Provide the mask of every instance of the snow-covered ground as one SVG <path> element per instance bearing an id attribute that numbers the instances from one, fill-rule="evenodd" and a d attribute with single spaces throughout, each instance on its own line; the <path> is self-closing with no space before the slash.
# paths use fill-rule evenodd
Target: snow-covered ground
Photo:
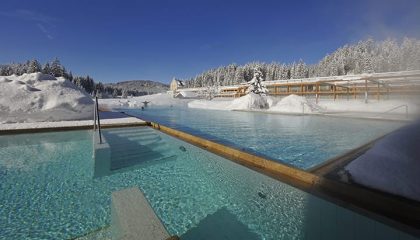
<path id="1" fill-rule="evenodd" d="M 420 124 L 420 120 L 390 134 L 376 143 L 373 147 L 360 157 L 348 164 L 345 168 L 350 175 L 352 181 L 376 189 L 420 201 Z"/>
<path id="2" fill-rule="evenodd" d="M 157 93 L 159 94 L 148 95 L 123 99 L 118 98 L 110 99 L 99 99 L 99 104 L 104 107 L 112 108 L 125 107 L 130 107 L 139 108 L 144 106 L 143 102 L 147 101 L 149 106 L 185 106 L 191 100 L 174 98 L 170 94 L 164 93 Z"/>
<path id="3" fill-rule="evenodd" d="M 0 124 L 0 130 L 30 129 L 49 128 L 72 127 L 93 126 L 93 120 L 77 120 L 73 121 L 66 121 L 44 122 L 19 123 L 14 123 Z M 143 123 L 145 122 L 137 118 L 131 117 L 127 117 L 123 118 L 119 118 L 101 119 L 101 125 L 124 124 L 132 124 Z"/>
<path id="4" fill-rule="evenodd" d="M 212 100 L 195 100 L 188 102 L 188 107 L 191 108 L 205 109 L 218 110 L 250 110 L 263 109 L 267 109 L 273 105 L 273 99 L 270 97 L 264 97 L 253 93 L 249 94 L 239 98 L 231 99 L 220 99 L 216 98 Z"/>
<path id="5" fill-rule="evenodd" d="M 311 113 L 319 111 L 322 111 L 321 107 L 316 104 L 312 102 L 307 100 L 305 97 L 294 95 L 290 95 L 288 96 L 283 98 L 270 108 L 269 111 L 285 113 Z"/>
<path id="6" fill-rule="evenodd" d="M 318 104 L 323 110 L 325 112 L 368 112 L 381 113 L 387 111 L 396 107 L 402 106 L 390 112 L 391 113 L 396 113 L 405 114 L 406 109 L 401 105 L 407 105 L 409 113 L 418 113 L 420 109 L 418 104 L 409 101 L 397 100 L 369 100 L 368 103 L 365 103 L 364 100 L 339 100 L 335 101 L 331 100 L 321 100 Z"/>
<path id="7" fill-rule="evenodd" d="M 354 117 L 360 115 L 360 117 L 372 117 L 387 111 L 398 106 L 407 105 L 409 114 L 416 114 L 420 113 L 420 108 L 418 103 L 400 100 L 370 100 L 366 104 L 363 99 L 337 100 L 327 100 L 323 99 L 316 103 L 314 99 L 308 99 L 304 97 L 295 95 L 290 95 L 282 98 L 269 96 L 261 97 L 255 94 L 251 94 L 238 98 L 215 98 L 211 100 L 199 99 L 183 99 L 173 98 L 171 94 L 162 93 L 125 99 L 100 99 L 100 104 L 105 107 L 111 108 L 128 107 L 140 108 L 144 101 L 148 101 L 150 106 L 186 106 L 190 108 L 213 110 L 223 110 L 227 111 L 234 110 L 258 110 L 259 106 L 267 104 L 268 108 L 260 109 L 263 111 L 278 113 L 298 113 L 313 114 L 326 113 L 338 115 L 345 113 L 349 113 Z M 399 114 L 404 117 L 406 111 L 406 107 L 400 107 L 390 112 L 390 114 Z M 382 117 L 386 118 L 389 116 L 381 115 Z M 363 113 L 372 113 L 367 115 Z"/>
<path id="8" fill-rule="evenodd" d="M 93 102 L 90 96 L 79 89 L 69 81 L 63 78 L 55 78 L 51 76 L 40 73 L 34 73 L 30 74 L 24 74 L 20 76 L 13 75 L 9 76 L 0 76 L 0 123 L 29 122 L 55 121 L 72 120 L 91 119 L 93 115 Z"/>
<path id="9" fill-rule="evenodd" d="M 367 104 L 362 100 L 320 100 L 318 104 L 316 103 L 314 99 L 308 99 L 304 97 L 295 95 L 290 95 L 282 98 L 266 97 L 269 107 L 266 111 L 282 113 L 303 113 L 307 114 L 328 113 L 341 113 L 345 112 L 354 113 L 383 113 L 398 106 L 407 105 L 409 114 L 420 113 L 420 108 L 418 104 L 412 102 L 399 100 L 383 100 L 379 101 L 375 100 L 369 100 Z M 188 103 L 188 108 L 194 108 L 218 110 L 252 110 L 256 108 L 250 103 L 256 99 L 247 95 L 240 98 L 232 99 L 224 99 L 220 100 L 216 99 L 211 100 L 194 100 Z M 398 114 L 406 114 L 406 107 L 400 107 L 392 111 L 389 113 Z"/>

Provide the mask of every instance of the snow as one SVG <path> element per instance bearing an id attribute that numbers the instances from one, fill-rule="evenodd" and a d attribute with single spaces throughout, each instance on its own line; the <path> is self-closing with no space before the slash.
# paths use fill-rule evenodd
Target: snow
<path id="1" fill-rule="evenodd" d="M 90 96 L 79 89 L 69 81 L 63 78 L 57 78 L 41 73 L 32 73 L 30 74 L 24 74 L 20 76 L 15 75 L 7 76 L 0 76 L 0 123 L 27 122 L 54 121 L 70 120 L 91 119 L 93 115 L 93 102 Z"/>
<path id="2" fill-rule="evenodd" d="M 273 102 L 271 98 L 272 97 L 269 97 L 257 94 L 251 92 L 251 93 L 248 94 L 239 98 L 234 99 L 231 104 L 227 107 L 230 110 L 242 110 L 261 109 L 268 109 Z"/>
<path id="3" fill-rule="evenodd" d="M 265 111 L 273 113 L 294 114 L 324 114 L 341 117 L 355 117 L 381 119 L 406 120 L 406 109 L 403 105 L 408 106 L 408 112 L 410 116 L 414 116 L 420 112 L 420 105 L 412 100 L 369 100 L 367 104 L 362 99 L 338 100 L 327 99 L 321 100 L 317 104 L 314 99 L 308 99 L 305 97 L 292 94 L 282 98 L 278 98 L 267 96 L 261 97 L 260 100 L 264 99 L 268 104 L 268 108 L 262 108 L 261 111 Z M 194 100 L 189 102 L 187 107 L 192 108 L 216 110 L 255 110 L 260 108 L 252 106 L 257 97 L 252 95 L 246 95 L 240 98 L 230 99 Z M 388 110 L 399 107 L 391 111 Z M 383 113 L 388 112 L 387 115 Z M 259 103 L 254 104 L 259 105 Z"/>
<path id="4" fill-rule="evenodd" d="M 322 110 L 319 106 L 314 103 L 308 101 L 305 97 L 299 96 L 293 94 L 283 98 L 277 103 L 268 110 L 270 111 L 286 113 L 311 113 Z"/>
<path id="5" fill-rule="evenodd" d="M 224 99 L 202 100 L 195 100 L 188 103 L 188 107 L 191 108 L 209 109 L 214 110 L 247 110 L 264 109 L 268 108 L 272 106 L 274 102 L 273 98 L 266 96 L 261 96 L 255 93 L 251 93 L 246 95 L 239 98 L 231 99 L 228 100 Z"/>
<path id="6" fill-rule="evenodd" d="M 415 113 L 420 110 L 418 106 L 412 102 L 400 100 L 369 100 L 367 104 L 362 100 L 338 100 L 334 101 L 330 100 L 322 100 L 317 104 L 326 112 L 335 112 L 333 111 L 342 112 L 371 112 L 382 113 L 398 106 L 407 105 L 408 107 L 409 113 Z M 405 114 L 405 107 L 401 107 L 390 112 L 392 113 L 399 113 Z"/>
<path id="7" fill-rule="evenodd" d="M 420 140 L 420 120 L 392 133 L 380 140 L 369 150 L 364 154 L 353 161 L 345 167 L 353 181 L 362 185 L 415 200 L 420 201 L 420 150 L 419 146 Z"/>
<path id="8" fill-rule="evenodd" d="M 46 122 L 42 122 L 20 123 L 14 123 L 0 124 L 0 130 L 4 130 L 25 129 L 32 129 L 49 128 L 72 127 L 93 126 L 93 120 L 78 120 L 76 121 L 64 121 Z M 120 124 L 145 123 L 144 121 L 137 118 L 131 117 L 126 117 L 124 118 L 117 118 L 105 119 L 101 119 L 101 126 L 105 125 Z"/>
<path id="9" fill-rule="evenodd" d="M 179 91 L 176 95 L 175 97 L 178 98 L 197 98 L 198 95 L 196 95 L 198 94 L 192 91 Z"/>
<path id="10" fill-rule="evenodd" d="M 143 102 L 147 101 L 149 106 L 186 106 L 190 100 L 173 98 L 171 94 L 163 93 L 157 93 L 159 94 L 148 95 L 123 99 L 114 98 L 108 99 L 99 99 L 99 105 L 110 108 L 117 108 L 126 107 L 139 108 L 144 106 Z"/>

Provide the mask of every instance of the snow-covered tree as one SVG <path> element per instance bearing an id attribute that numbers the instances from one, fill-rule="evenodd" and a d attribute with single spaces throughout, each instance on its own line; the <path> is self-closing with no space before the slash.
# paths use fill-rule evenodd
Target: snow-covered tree
<path id="1" fill-rule="evenodd" d="M 255 68 L 257 69 L 254 69 L 254 75 L 252 79 L 248 82 L 249 84 L 249 86 L 247 90 L 247 93 L 254 93 L 260 95 L 264 95 L 268 93 L 268 90 L 263 82 L 264 81 L 262 72 L 261 71 L 259 68 Z"/>
<path id="2" fill-rule="evenodd" d="M 64 77 L 66 73 L 65 68 L 61 65 L 60 61 L 56 58 L 56 60 L 55 58 L 51 64 L 50 69 L 51 74 L 56 77 Z"/>
<path id="3" fill-rule="evenodd" d="M 42 70 L 41 64 L 35 59 L 34 59 L 30 61 L 29 62 L 28 66 L 29 65 L 27 69 L 27 73 L 32 73 L 41 72 Z"/>
<path id="4" fill-rule="evenodd" d="M 285 80 L 293 78 L 298 79 L 310 77 L 316 77 L 355 74 L 371 72 L 382 72 L 412 70 L 420 69 L 420 40 L 409 38 L 404 38 L 401 43 L 393 39 L 387 39 L 383 41 L 375 41 L 371 39 L 364 40 L 351 45 L 346 45 L 327 55 L 316 64 L 308 65 L 301 60 L 296 63 L 289 64 L 283 63 L 269 63 L 253 62 L 238 66 L 233 64 L 209 70 L 190 79 L 186 80 L 187 86 L 204 87 L 211 85 L 218 81 L 222 85 L 228 85 L 237 84 L 250 81 L 253 77 L 253 69 L 259 65 L 263 76 L 267 80 Z M 230 81 L 233 75 L 235 80 Z"/>
<path id="5" fill-rule="evenodd" d="M 42 70 L 42 73 L 47 74 L 51 74 L 51 68 L 49 63 L 47 62 L 44 66 Z"/>
<path id="6" fill-rule="evenodd" d="M 123 89 L 122 92 L 122 98 L 127 98 L 128 96 L 128 90 L 127 89 Z"/>

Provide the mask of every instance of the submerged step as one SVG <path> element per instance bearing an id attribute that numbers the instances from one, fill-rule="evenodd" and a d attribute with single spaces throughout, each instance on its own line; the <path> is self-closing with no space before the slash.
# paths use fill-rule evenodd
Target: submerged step
<path id="1" fill-rule="evenodd" d="M 140 154 L 144 152 L 153 151 L 157 151 L 162 152 L 160 151 L 166 152 L 170 150 L 169 145 L 165 143 L 158 143 L 156 144 L 140 145 L 132 146 L 128 148 L 112 148 L 112 150 L 111 151 L 113 156 L 120 154 L 124 155 L 125 154 Z"/>
<path id="2" fill-rule="evenodd" d="M 119 137 L 123 137 L 140 136 L 148 136 L 152 135 L 156 136 L 157 135 L 156 132 L 127 132 L 125 133 L 112 134 Z"/>
<path id="3" fill-rule="evenodd" d="M 132 159 L 134 158 L 121 159 L 117 162 L 113 164 L 111 168 L 111 172 L 114 173 L 121 172 L 121 170 L 130 170 L 135 168 L 144 166 L 150 164 L 156 163 L 160 163 L 160 164 L 166 161 L 170 161 L 178 159 L 176 155 L 164 156 L 166 155 L 159 157 L 149 157 L 146 159 Z"/>
<path id="4" fill-rule="evenodd" d="M 119 146 L 123 146 L 127 144 L 142 144 L 144 140 L 145 141 L 155 140 L 159 140 L 162 138 L 158 135 L 150 135 L 146 136 L 142 136 L 124 137 L 120 137 L 108 136 L 110 145 L 115 146 L 113 147 Z"/>
<path id="5" fill-rule="evenodd" d="M 134 240 L 140 239 L 145 240 L 160 240 L 167 239 L 171 236 L 169 234 L 141 191 L 136 187 L 131 188 L 118 191 L 112 193 L 111 219 L 112 223 L 112 229 L 115 239 Z"/>
<path id="6" fill-rule="evenodd" d="M 145 133 L 154 132 L 156 131 L 148 127 L 138 127 L 136 128 L 131 128 L 115 130 L 107 130 L 104 132 L 111 134 L 119 134 L 128 133 L 132 133 L 136 132 L 137 133 Z"/>

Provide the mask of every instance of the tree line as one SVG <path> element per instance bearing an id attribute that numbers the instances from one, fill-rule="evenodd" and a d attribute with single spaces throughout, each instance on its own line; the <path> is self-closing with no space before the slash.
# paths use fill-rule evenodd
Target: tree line
<path id="1" fill-rule="evenodd" d="M 238 84 L 243 82 L 247 82 L 252 79 L 255 67 L 261 70 L 265 81 L 276 80 L 299 79 L 313 77 L 335 76 L 351 74 L 412 70 L 420 70 L 420 40 L 409 38 L 405 38 L 400 41 L 393 39 L 387 39 L 383 41 L 375 41 L 372 39 L 363 40 L 351 45 L 346 45 L 327 55 L 316 64 L 307 64 L 302 60 L 291 63 L 284 63 L 274 62 L 270 63 L 258 62 L 253 62 L 242 65 L 231 64 L 206 71 L 190 79 L 184 79 L 187 87 L 213 87 Z M 139 96 L 147 93 L 141 91 L 124 89 L 108 85 L 106 86 L 100 82 L 95 82 L 93 78 L 89 76 L 75 76 L 62 65 L 58 58 L 41 65 L 36 59 L 26 61 L 25 63 L 14 63 L 6 65 L 0 65 L 0 76 L 6 76 L 14 74 L 19 75 L 26 73 L 31 73 L 40 72 L 58 77 L 64 77 L 91 95 L 97 95 L 104 97 L 129 96 L 127 95 Z"/>
<path id="2" fill-rule="evenodd" d="M 266 81 L 277 80 L 297 79 L 314 77 L 335 76 L 351 74 L 413 70 L 420 70 L 420 40 L 409 38 L 405 38 L 400 41 L 393 39 L 388 39 L 381 41 L 375 41 L 369 38 L 351 45 L 346 45 L 327 55 L 316 64 L 307 64 L 302 60 L 288 64 L 276 62 L 269 63 L 259 62 L 253 62 L 242 65 L 231 64 L 206 71 L 190 79 L 184 79 L 187 87 L 199 87 L 218 86 L 233 85 L 252 80 L 254 68 L 258 68 L 262 71 L 263 77 Z"/>

